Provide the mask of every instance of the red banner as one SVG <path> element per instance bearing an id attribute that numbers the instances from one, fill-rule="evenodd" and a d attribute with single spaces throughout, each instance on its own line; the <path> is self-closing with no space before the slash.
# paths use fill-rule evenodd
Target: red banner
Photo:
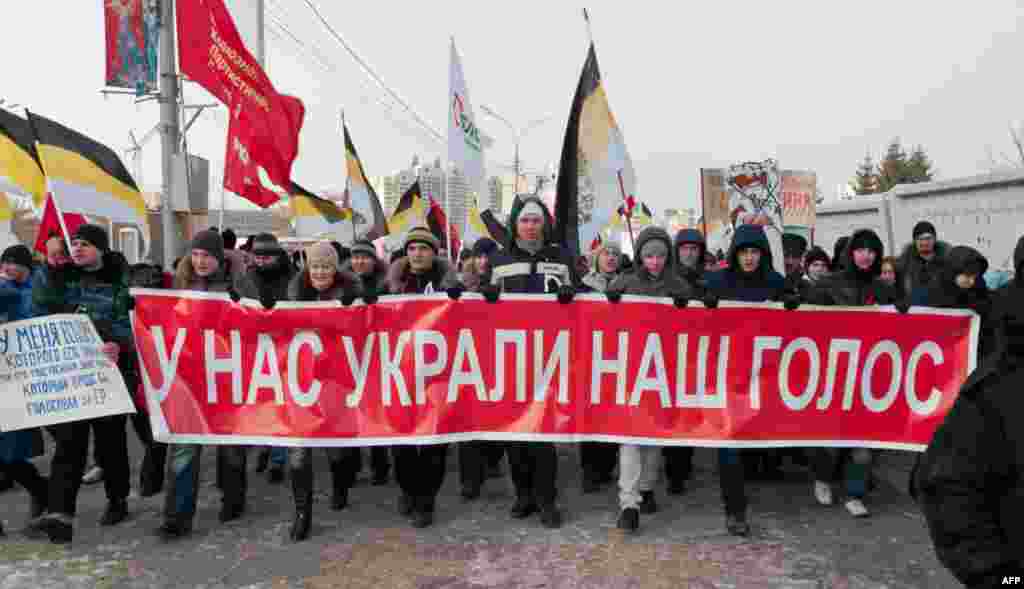
<path id="1" fill-rule="evenodd" d="M 904 316 L 887 309 L 810 308 L 787 312 L 774 305 L 722 305 L 719 309 L 676 308 L 668 301 L 628 297 L 617 305 L 590 294 L 562 306 L 546 295 L 509 296 L 492 305 L 471 294 L 452 302 L 444 296 L 386 297 L 374 305 L 343 307 L 338 303 L 281 303 L 270 312 L 250 300 L 232 304 L 226 295 L 135 290 L 134 330 L 155 431 L 161 440 L 171 442 L 329 446 L 432 443 L 476 439 L 576 441 L 593 440 L 668 445 L 759 447 L 796 446 L 843 446 L 922 450 L 949 409 L 974 364 L 978 319 L 964 311 L 915 310 Z"/>
<path id="2" fill-rule="evenodd" d="M 304 116 L 304 107 L 299 99 L 278 93 L 267 75 L 244 45 L 232 19 L 222 0 L 184 0 L 176 3 L 180 67 L 183 73 L 201 85 L 230 108 L 233 130 L 228 137 L 227 159 L 241 160 L 253 170 L 262 166 L 271 181 L 283 188 L 291 187 L 291 168 L 298 151 L 298 139 Z M 254 176 L 237 176 L 247 168 L 241 166 L 225 166 L 225 188 L 245 197 L 253 192 L 265 200 L 267 191 L 245 190 Z"/>

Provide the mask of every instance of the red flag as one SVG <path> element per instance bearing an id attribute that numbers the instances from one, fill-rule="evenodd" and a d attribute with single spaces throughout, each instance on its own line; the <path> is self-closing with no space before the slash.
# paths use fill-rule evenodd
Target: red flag
<path id="1" fill-rule="evenodd" d="M 38 230 L 34 248 L 45 255 L 46 251 L 46 242 L 51 235 L 55 233 L 63 236 L 64 234 L 52 196 L 48 195 L 45 202 L 43 215 Z M 76 213 L 63 213 L 64 226 L 69 234 L 74 234 L 80 225 L 85 224 L 86 220 L 84 216 Z"/>
<path id="2" fill-rule="evenodd" d="M 255 170 L 262 166 L 271 181 L 282 188 L 291 186 L 291 168 L 298 151 L 298 139 L 304 116 L 304 107 L 299 99 L 278 93 L 269 78 L 245 46 L 222 0 L 190 0 L 177 3 L 177 29 L 179 45 L 179 62 L 183 73 L 201 85 L 231 109 L 235 133 L 229 133 L 228 153 L 230 157 L 237 143 L 245 147 L 245 170 Z M 242 166 L 225 166 L 225 187 L 234 191 L 230 186 L 247 187 L 245 180 L 259 177 L 251 174 L 229 177 L 229 173 L 238 174 Z M 265 201 L 267 196 L 264 188 L 256 197 Z"/>
<path id="3" fill-rule="evenodd" d="M 280 200 L 280 195 L 264 186 L 260 180 L 258 163 L 252 156 L 250 148 L 253 143 L 253 127 L 248 124 L 245 111 L 233 109 L 228 129 L 223 182 L 224 188 L 264 208 L 271 206 Z"/>

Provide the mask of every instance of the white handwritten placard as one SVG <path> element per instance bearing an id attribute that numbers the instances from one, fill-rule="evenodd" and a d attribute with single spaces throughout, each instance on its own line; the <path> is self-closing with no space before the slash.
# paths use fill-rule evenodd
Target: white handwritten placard
<path id="1" fill-rule="evenodd" d="M 0 324 L 0 431 L 9 431 L 134 412 L 133 402 L 117 366 L 106 357 L 102 350 L 103 343 L 89 318 L 84 315 L 65 314 Z"/>

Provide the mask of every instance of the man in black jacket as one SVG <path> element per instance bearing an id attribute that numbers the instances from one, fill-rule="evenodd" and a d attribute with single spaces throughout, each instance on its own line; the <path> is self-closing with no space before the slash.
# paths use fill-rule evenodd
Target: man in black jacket
<path id="1" fill-rule="evenodd" d="M 520 199 L 509 215 L 509 225 L 511 240 L 507 247 L 492 258 L 492 287 L 506 293 L 557 293 L 561 303 L 570 303 L 575 296 L 577 280 L 573 256 L 567 249 L 551 241 L 552 219 L 543 202 L 534 196 Z M 517 496 L 511 511 L 512 518 L 523 519 L 540 509 L 542 525 L 552 528 L 561 526 L 561 515 L 556 506 L 557 455 L 554 444 L 543 442 L 510 442 L 507 447 L 511 473 Z"/>
<path id="2" fill-rule="evenodd" d="M 429 444 L 425 445 L 397 445 L 392 448 L 394 459 L 396 479 L 402 491 L 397 509 L 403 515 L 410 516 L 412 525 L 420 529 L 433 523 L 436 497 L 443 483 L 446 469 L 447 444 Z M 407 233 L 403 245 L 406 255 L 392 263 L 387 279 L 390 294 L 403 295 L 443 293 L 459 287 L 455 270 L 440 254 L 440 243 L 429 229 L 416 226 Z"/>
<path id="3" fill-rule="evenodd" d="M 966 381 L 954 406 L 934 435 L 927 450 L 920 458 L 910 484 L 925 516 L 936 552 L 941 562 L 967 587 L 1001 587 L 1005 576 L 1020 576 L 1024 570 L 1024 469 L 1024 429 L 1018 426 L 1024 419 L 1024 397 L 1019 393 L 1024 381 L 1024 253 L 1024 238 L 1020 238 L 1014 254 L 1016 278 L 996 293 L 991 316 L 999 334 L 997 348 Z"/>
<path id="4" fill-rule="evenodd" d="M 265 308 L 272 308 L 278 301 L 287 300 L 289 285 L 295 273 L 295 267 L 291 264 L 287 252 L 282 248 L 274 235 L 267 233 L 254 235 L 250 240 L 253 263 L 239 280 L 235 288 L 239 296 L 259 300 Z M 262 449 L 257 462 L 257 472 L 261 472 L 270 463 L 268 478 L 271 483 L 279 483 L 283 481 L 288 454 L 287 448 Z"/>
<path id="5" fill-rule="evenodd" d="M 898 263 L 897 274 L 903 277 L 904 284 L 901 285 L 907 297 L 913 297 L 916 291 L 927 287 L 940 272 L 945 263 L 950 246 L 944 242 L 938 241 L 936 229 L 933 224 L 927 221 L 919 221 L 912 230 L 913 241 L 906 245 Z"/>

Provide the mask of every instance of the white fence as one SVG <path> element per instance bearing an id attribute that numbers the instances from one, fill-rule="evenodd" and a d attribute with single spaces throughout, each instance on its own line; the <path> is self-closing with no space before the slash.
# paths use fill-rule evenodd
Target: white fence
<path id="1" fill-rule="evenodd" d="M 814 242 L 831 253 L 832 246 L 840 236 L 849 235 L 856 229 L 869 228 L 877 232 L 885 244 L 886 254 L 899 255 L 910 240 L 913 226 L 920 220 L 927 220 L 935 224 L 939 239 L 954 245 L 969 245 L 985 255 L 993 269 L 1012 269 L 1012 254 L 1018 238 L 1024 234 L 1024 171 L 983 175 L 921 184 L 899 185 L 885 194 L 854 197 L 850 200 L 818 207 Z"/>

